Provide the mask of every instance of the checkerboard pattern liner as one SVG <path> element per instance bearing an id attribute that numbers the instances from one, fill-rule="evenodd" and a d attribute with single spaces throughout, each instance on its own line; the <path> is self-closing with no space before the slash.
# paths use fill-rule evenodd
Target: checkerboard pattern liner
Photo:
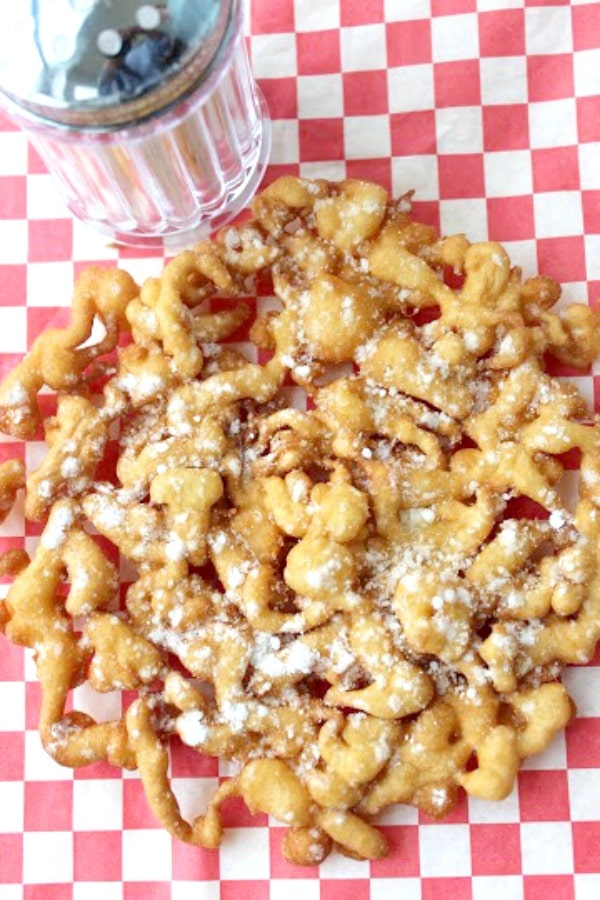
<path id="1" fill-rule="evenodd" d="M 415 188 L 417 216 L 448 233 L 465 230 L 472 239 L 499 239 L 527 275 L 541 271 L 563 282 L 565 299 L 600 303 L 600 2 L 564 0 L 251 0 L 247 16 L 248 43 L 256 76 L 269 104 L 273 122 L 273 148 L 267 181 L 286 173 L 332 178 L 361 177 L 381 182 L 396 194 Z M 569 669 L 565 680 L 579 708 L 579 718 L 546 752 L 528 762 L 511 797 L 497 805 L 464 798 L 449 818 L 438 823 L 410 808 L 393 808 L 382 820 L 392 848 L 389 858 L 368 864 L 333 855 L 318 869 L 293 868 L 279 855 L 283 830 L 264 816 L 250 817 L 239 804 L 226 807 L 226 840 L 217 854 L 172 841 L 148 813 L 138 776 L 99 765 L 74 772 L 55 765 L 42 751 L 36 730 L 40 693 L 31 659 L 0 638 L 0 899 L 5 900 L 167 900 L 368 900 L 459 900 L 599 898 L 600 894 L 600 654 L 589 667 Z M 0 375 L 14 365 L 42 328 L 65 321 L 74 279 L 87 264 L 124 264 L 138 280 L 159 273 L 164 261 L 160 254 L 116 249 L 70 217 L 55 193 L 48 173 L 25 137 L 9 120 L 0 117 Z M 172 761 L 174 783 L 187 815 L 200 811 L 218 778 L 228 774 L 226 766 L 183 748 Z M 1 546 L 34 548 L 40 528 L 23 524 L 22 509 L 14 509 L 2 528 Z M 121 697 L 78 688 L 75 704 L 104 719 L 121 714 Z M 0 459 L 22 454 L 33 467 L 44 450 L 40 444 L 23 447 L 3 437 Z M 600 411 L 600 367 L 575 377 L 579 386 Z M 258 296 L 259 309 L 271 301 Z"/>

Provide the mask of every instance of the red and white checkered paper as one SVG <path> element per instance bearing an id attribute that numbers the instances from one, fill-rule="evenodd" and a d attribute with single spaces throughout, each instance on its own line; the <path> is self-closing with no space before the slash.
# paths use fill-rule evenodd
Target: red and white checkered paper
<path id="1" fill-rule="evenodd" d="M 541 271 L 563 281 L 566 299 L 600 301 L 600 3 L 579 0 L 251 0 L 247 29 L 255 73 L 272 111 L 274 141 L 268 180 L 285 173 L 340 178 L 346 175 L 377 180 L 397 193 L 416 188 L 416 214 L 447 233 L 464 230 L 474 239 L 499 239 L 528 275 Z M 318 869 L 292 868 L 280 856 L 282 829 L 262 816 L 252 818 L 236 803 L 226 807 L 226 838 L 218 854 L 173 842 L 148 813 L 138 776 L 99 765 L 74 772 L 55 765 L 41 749 L 36 729 L 40 693 L 31 659 L 0 638 L 0 897 L 48 900 L 239 900 L 380 900 L 424 898 L 492 900 L 594 898 L 600 897 L 600 654 L 589 667 L 571 669 L 564 678 L 579 707 L 579 718 L 545 753 L 528 762 L 511 797 L 498 805 L 462 798 L 453 814 L 441 824 L 403 806 L 389 811 L 382 820 L 392 849 L 389 858 L 369 864 L 332 856 Z M 44 326 L 64 322 L 75 276 L 89 263 L 124 264 L 138 280 L 158 272 L 164 261 L 159 254 L 115 249 L 69 216 L 55 194 L 49 176 L 23 134 L 6 119 L 0 119 L 0 369 L 13 365 Z M 174 783 L 187 814 L 198 812 L 227 766 L 184 749 L 173 760 Z M 40 528 L 25 524 L 18 508 L 3 525 L 2 549 L 19 545 L 33 551 Z M 121 714 L 120 695 L 95 696 L 87 688 L 76 690 L 75 704 L 105 719 Z M 588 398 L 600 409 L 600 370 L 572 373 Z M 21 446 L 3 437 L 2 458 L 23 454 L 31 467 L 40 459 L 42 445 Z"/>

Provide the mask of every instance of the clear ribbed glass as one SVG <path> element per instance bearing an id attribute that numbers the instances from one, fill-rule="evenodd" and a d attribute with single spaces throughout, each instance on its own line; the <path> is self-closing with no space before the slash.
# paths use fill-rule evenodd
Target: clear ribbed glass
<path id="1" fill-rule="evenodd" d="M 270 132 L 267 108 L 252 75 L 242 33 L 241 2 L 218 4 L 217 0 L 204 0 L 192 9 L 203 9 L 206 21 L 211 22 L 220 14 L 225 36 L 206 72 L 196 73 L 194 56 L 166 69 L 165 83 L 149 84 L 148 93 L 127 93 L 127 89 L 109 96 L 89 83 L 80 88 L 54 79 L 43 95 L 37 85 L 47 83 L 39 76 L 30 92 L 20 97 L 12 83 L 21 84 L 13 60 L 7 76 L 14 76 L 3 98 L 11 114 L 26 129 L 48 167 L 66 203 L 75 216 L 118 242 L 151 247 L 165 242 L 174 248 L 205 236 L 234 217 L 247 204 L 263 175 L 270 147 Z M 100 79 L 113 63 L 110 58 L 99 58 Z M 177 79 L 184 81 L 188 65 L 191 82 L 175 94 Z M 139 110 L 126 118 L 127 103 L 136 103 Z M 77 102 L 74 98 L 92 93 L 92 101 Z M 81 53 L 68 73 L 77 72 Z M 162 32 L 150 31 L 149 40 L 162 36 Z M 228 25 L 224 17 L 226 9 L 232 10 Z M 79 26 L 78 47 L 84 28 Z M 192 18 L 190 28 L 202 20 Z"/>
<path id="2" fill-rule="evenodd" d="M 172 245 L 203 237 L 235 216 L 251 198 L 264 171 L 269 150 L 268 116 L 265 105 L 252 77 L 242 37 L 238 37 L 229 62 L 209 97 L 205 88 L 165 116 L 126 131 L 98 134 L 64 132 L 37 127 L 30 133 L 33 141 L 52 174 L 67 205 L 74 215 L 117 241 L 140 246 L 154 246 L 167 236 Z"/>

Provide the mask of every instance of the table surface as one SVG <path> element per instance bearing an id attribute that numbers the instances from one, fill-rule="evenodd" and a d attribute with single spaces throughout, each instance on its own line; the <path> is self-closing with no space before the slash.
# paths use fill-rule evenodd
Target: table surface
<path id="1" fill-rule="evenodd" d="M 448 233 L 465 230 L 471 238 L 500 240 L 527 275 L 541 271 L 563 282 L 566 300 L 600 300 L 600 3 L 571 0 L 251 0 L 247 24 L 254 71 L 272 111 L 273 147 L 267 181 L 285 173 L 332 178 L 361 177 L 382 182 L 396 195 L 414 187 L 417 215 Z M 54 764 L 41 750 L 35 729 L 40 695 L 31 658 L 0 640 L 0 897 L 52 900 L 164 900 L 264 900 L 387 900 L 393 898 L 581 898 L 600 897 L 600 654 L 589 667 L 568 670 L 565 680 L 579 707 L 579 718 L 544 754 L 528 762 L 511 797 L 495 805 L 463 799 L 449 819 L 437 824 L 405 806 L 391 810 L 383 820 L 393 849 L 388 859 L 370 864 L 332 856 L 317 871 L 289 867 L 279 855 L 282 830 L 264 817 L 251 818 L 236 806 L 229 811 L 226 839 L 218 855 L 173 842 L 148 814 L 137 775 L 98 766 L 73 773 Z M 69 216 L 55 193 L 48 173 L 20 130 L 0 117 L 0 371 L 12 366 L 43 327 L 65 320 L 75 276 L 90 263 L 123 264 L 138 279 L 160 272 L 163 255 L 115 248 Z M 227 767 L 191 752 L 179 754 L 172 767 L 187 812 L 201 809 L 204 797 Z M 17 508 L 2 527 L 2 547 L 35 546 L 39 529 L 25 524 Z M 98 697 L 78 688 L 77 703 L 104 717 L 120 714 L 120 696 Z M 585 395 L 600 409 L 600 367 L 575 378 Z M 41 445 L 22 446 L 2 437 L 2 458 L 23 454 L 32 466 L 40 457 Z"/>

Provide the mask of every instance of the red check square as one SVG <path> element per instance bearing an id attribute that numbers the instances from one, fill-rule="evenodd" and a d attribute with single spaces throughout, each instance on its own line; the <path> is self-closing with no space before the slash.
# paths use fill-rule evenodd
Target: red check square
<path id="1" fill-rule="evenodd" d="M 419 826 L 385 826 L 380 828 L 388 840 L 390 848 L 390 854 L 385 858 L 371 862 L 371 877 L 376 878 L 391 878 L 414 877 L 419 876 L 420 872 L 419 839 Z"/>
<path id="2" fill-rule="evenodd" d="M 413 200 L 413 215 L 415 220 L 432 226 L 439 232 L 441 228 L 439 203 L 435 201 L 423 201 Z"/>
<path id="3" fill-rule="evenodd" d="M 218 777 L 218 759 L 201 753 L 190 747 L 183 744 L 178 738 L 173 737 L 170 745 L 171 765 L 172 777 L 184 778 Z"/>
<path id="4" fill-rule="evenodd" d="M 446 877 L 442 878 L 424 878 L 421 883 L 422 887 L 421 900 L 455 900 L 472 900 L 471 880 L 469 878 L 453 877 Z"/>
<path id="5" fill-rule="evenodd" d="M 27 150 L 27 170 L 28 174 L 48 174 L 48 169 L 45 163 L 33 145 L 29 142 Z"/>
<path id="6" fill-rule="evenodd" d="M 572 20 L 573 45 L 575 51 L 590 49 L 597 49 L 600 45 L 600 3 L 595 2 L 588 5 L 572 6 L 571 12 Z"/>
<path id="7" fill-rule="evenodd" d="M 297 118 L 298 113 L 297 108 L 297 83 L 296 78 L 278 78 L 258 79 L 258 83 L 264 95 L 268 105 L 270 113 L 273 118 L 280 118 L 284 119 Z"/>
<path id="8" fill-rule="evenodd" d="M 340 18 L 342 27 L 378 23 L 382 22 L 384 18 L 384 4 L 383 0 L 369 0 L 369 3 L 365 3 L 364 0 L 340 0 Z"/>
<path id="9" fill-rule="evenodd" d="M 439 16 L 472 12 L 476 10 L 476 0 L 432 0 L 431 6 L 432 16 Z"/>
<path id="10" fill-rule="evenodd" d="M 570 282 L 585 281 L 586 275 L 585 253 L 583 237 L 579 236 L 551 238 L 538 240 L 537 244 L 539 272 L 548 275 L 561 283 Z"/>
<path id="11" fill-rule="evenodd" d="M 120 881 L 122 877 L 122 839 L 121 832 L 77 832 L 73 834 L 74 875 L 75 881 L 90 882 L 109 882 Z"/>
<path id="12" fill-rule="evenodd" d="M 598 874 L 599 868 L 600 826 L 600 822 L 574 822 L 572 826 L 573 832 L 573 848 L 574 854 L 575 872 L 586 872 Z"/>
<path id="13" fill-rule="evenodd" d="M 19 131 L 19 127 L 4 111 L 0 110 L 0 132 Z"/>
<path id="14" fill-rule="evenodd" d="M 213 851 L 207 850 L 200 847 L 187 844 L 174 838 L 172 848 L 172 865 L 173 879 L 200 883 L 219 880 L 220 874 L 219 854 Z"/>
<path id="15" fill-rule="evenodd" d="M 26 293 L 27 271 L 26 265 L 16 264 L 14 265 L 4 265 L 0 266 L 0 283 L 3 287 L 0 291 L 0 306 L 10 306 L 25 305 L 26 301 Z"/>
<path id="16" fill-rule="evenodd" d="M 568 784 L 566 771 L 521 771 L 518 784 L 521 820 L 525 822 L 560 821 L 568 821 L 570 817 Z"/>
<path id="17" fill-rule="evenodd" d="M 24 676 L 24 650 L 19 646 L 13 645 L 7 641 L 3 641 L 2 650 L 0 654 L 0 682 L 15 681 L 21 681 Z M 14 458 L 14 453 L 10 455 Z"/>
<path id="18" fill-rule="evenodd" d="M 596 234 L 600 233 L 600 191 L 584 191 L 582 195 L 583 203 L 584 227 L 586 233 L 592 233 Z"/>
<path id="19" fill-rule="evenodd" d="M 272 164 L 267 167 L 265 174 L 258 189 L 260 191 L 264 190 L 267 186 L 279 178 L 285 175 L 290 175 L 299 176 L 299 164 L 291 164 Z"/>
<path id="20" fill-rule="evenodd" d="M 434 64 L 434 82 L 436 107 L 473 106 L 481 105 L 481 89 L 479 60 L 464 60 Z"/>
<path id="21" fill-rule="evenodd" d="M 45 781 L 43 782 L 26 782 L 25 787 L 24 810 L 24 829 L 29 832 L 38 831 L 68 831 L 72 829 L 73 819 L 72 811 L 73 803 L 73 781 Z"/>
<path id="22" fill-rule="evenodd" d="M 481 154 L 440 155 L 438 160 L 440 195 L 440 199 L 455 199 L 480 197 L 484 196 L 484 175 L 483 158 Z"/>
<path id="23" fill-rule="evenodd" d="M 261 813 L 254 815 L 250 812 L 241 798 L 234 798 L 224 805 L 221 812 L 223 824 L 224 828 L 233 827 L 246 827 L 244 826 L 265 827 L 268 825 L 268 815 Z"/>
<path id="24" fill-rule="evenodd" d="M 123 885 L 123 900 L 172 900 L 171 884 L 152 881 L 151 884 L 146 883 L 126 882 Z M 245 900 L 251 900 L 247 896 Z"/>
<path id="25" fill-rule="evenodd" d="M 300 120 L 299 125 L 300 158 L 305 162 L 311 161 L 340 160 L 344 158 L 344 140 L 343 119 L 322 119 Z"/>
<path id="26" fill-rule="evenodd" d="M 0 865 L 0 883 L 5 884 L 21 884 L 23 873 L 23 839 L 21 834 L 0 834 L 0 860 L 2 860 L 2 865 Z"/>
<path id="27" fill-rule="evenodd" d="M 54 328 L 66 327 L 70 322 L 71 314 L 70 308 L 64 307 L 27 307 L 27 319 L 28 339 L 29 343 L 33 342 L 42 332 L 51 327 Z"/>
<path id="28" fill-rule="evenodd" d="M 344 111 L 346 116 L 359 115 L 384 114 L 388 112 L 387 73 L 382 70 L 343 73 Z"/>
<path id="29" fill-rule="evenodd" d="M 32 682 L 28 681 L 25 685 L 25 711 L 26 729 L 36 731 L 38 727 L 39 717 L 42 701 L 42 690 L 39 682 Z"/>
<path id="30" fill-rule="evenodd" d="M 600 768 L 600 718 L 592 719 L 575 719 L 566 731 L 567 763 L 569 768 Z M 597 393 L 595 406 L 600 409 L 600 379 L 594 379 L 594 386 Z"/>
<path id="31" fill-rule="evenodd" d="M 479 20 L 480 53 L 482 57 L 500 57 L 521 56 L 525 54 L 525 19 L 523 10 L 516 9 L 500 10 L 480 13 Z"/>
<path id="32" fill-rule="evenodd" d="M 294 6 L 294 0 L 279 0 L 274 4 L 269 4 L 256 0 L 251 0 L 250 7 L 250 28 L 252 34 L 289 33 L 293 32 L 295 27 Z"/>
<path id="33" fill-rule="evenodd" d="M 0 781 L 22 781 L 24 777 L 25 735 L 21 732 L 3 732 L 1 740 L 2 751 L 0 753 Z M 0 881 L 2 877 L 1 872 L 2 868 L 0 865 Z M 3 858 L 0 851 L 0 859 Z"/>
<path id="34" fill-rule="evenodd" d="M 354 160 L 348 160 L 346 164 L 346 170 L 348 178 L 353 178 L 374 181 L 381 185 L 391 192 L 391 160 L 388 158 L 380 158 L 376 159 Z"/>
<path id="35" fill-rule="evenodd" d="M 435 114 L 432 109 L 418 112 L 394 114 L 390 117 L 392 156 L 406 156 L 435 153 L 436 139 Z"/>
<path id="36" fill-rule="evenodd" d="M 428 19 L 387 23 L 386 27 L 387 59 L 389 67 L 411 65 L 431 62 L 432 58 L 431 33 L 431 25 Z"/>
<path id="37" fill-rule="evenodd" d="M 318 32 L 300 33 L 296 36 L 298 73 L 299 75 L 321 74 L 339 72 L 341 67 L 340 36 L 339 29 Z"/>
<path id="38" fill-rule="evenodd" d="M 572 97 L 574 93 L 574 81 L 572 55 L 568 54 L 554 54 L 546 56 L 540 55 L 528 57 L 527 64 L 529 99 L 532 102 L 546 101 Z"/>
<path id="39" fill-rule="evenodd" d="M 578 190 L 580 185 L 579 176 L 579 165 L 577 148 L 573 146 L 532 150 L 532 156 L 534 192 L 538 192 L 566 190 Z"/>
<path id="40" fill-rule="evenodd" d="M 151 828 L 155 829 L 161 827 L 151 810 L 145 796 L 144 790 L 141 781 L 135 780 L 124 780 L 123 785 L 123 824 L 125 829 L 141 829 Z"/>
<path id="41" fill-rule="evenodd" d="M 335 880 L 320 881 L 320 900 L 341 900 L 341 898 L 352 898 L 352 900 L 370 900 L 370 884 L 368 879 L 335 879 Z"/>
<path id="42" fill-rule="evenodd" d="M 578 134 L 580 142 L 587 142 L 600 141 L 600 96 L 589 96 L 576 99 L 577 112 Z"/>
<path id="43" fill-rule="evenodd" d="M 521 870 L 521 855 L 520 828 L 518 824 L 473 824 L 470 829 L 472 866 L 474 875 L 500 875 L 519 874 Z"/>
<path id="44" fill-rule="evenodd" d="M 23 888 L 22 900 L 72 900 L 73 896 L 73 884 L 43 884 L 38 885 L 32 884 L 25 884 Z"/>
<path id="45" fill-rule="evenodd" d="M 31 220 L 28 224 L 29 248 L 29 260 L 33 262 L 60 261 L 70 260 L 72 256 L 73 240 L 72 232 L 74 227 L 71 219 L 54 219 L 52 220 Z"/>
<path id="46" fill-rule="evenodd" d="M 22 219 L 26 218 L 27 198 L 27 185 L 26 176 L 0 176 L 0 219 Z"/>
<path id="47" fill-rule="evenodd" d="M 517 240 L 524 240 L 534 237 L 534 221 L 533 196 L 527 195 L 525 196 L 487 199 L 489 233 L 490 240 L 498 241 Z"/>
<path id="48" fill-rule="evenodd" d="M 243 900 L 269 900 L 270 892 L 270 885 L 268 881 L 250 881 L 244 879 L 244 882 L 236 881 L 222 881 L 220 885 L 220 900 L 241 900 L 240 892 L 242 890 Z"/>
<path id="49" fill-rule="evenodd" d="M 524 149 L 529 147 L 529 131 L 528 110 L 526 104 L 515 104 L 513 105 L 504 105 L 488 106 L 483 108 L 483 125 L 484 151 L 494 151 Z"/>
<path id="50" fill-rule="evenodd" d="M 287 829 L 279 827 L 269 827 L 270 865 L 270 875 L 272 879 L 292 879 L 303 878 L 319 879 L 319 868 L 316 866 L 299 866 L 289 863 L 285 858 L 283 854 L 283 844 Z"/>
<path id="51" fill-rule="evenodd" d="M 561 876 L 524 876 L 524 900 L 548 900 L 549 897 L 553 900 L 573 900 L 574 895 L 574 881 L 573 876 L 567 875 Z"/>

